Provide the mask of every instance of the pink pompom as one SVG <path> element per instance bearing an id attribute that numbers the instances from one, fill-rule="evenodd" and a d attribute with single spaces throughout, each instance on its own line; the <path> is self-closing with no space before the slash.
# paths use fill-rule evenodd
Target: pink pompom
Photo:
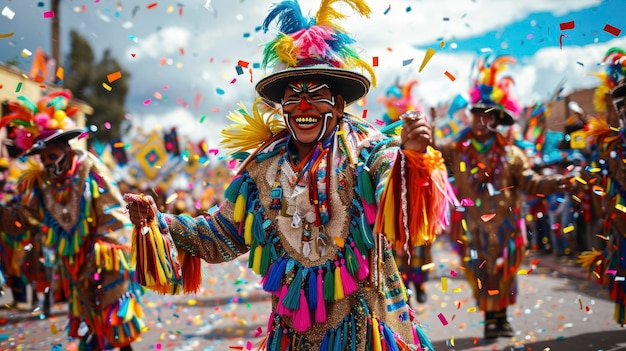
<path id="1" fill-rule="evenodd" d="M 481 100 L 481 94 L 480 90 L 478 86 L 474 86 L 470 91 L 469 93 L 470 101 L 473 104 Z"/>
<path id="2" fill-rule="evenodd" d="M 37 126 L 43 127 L 47 126 L 48 123 L 51 118 L 50 115 L 49 115 L 45 113 L 37 113 L 34 117 L 34 121 Z"/>
<path id="3" fill-rule="evenodd" d="M 15 138 L 15 142 L 17 147 L 24 150 L 29 149 L 32 145 L 34 141 L 33 134 L 28 131 L 25 129 L 21 128 L 16 130 L 15 131 L 16 136 Z"/>

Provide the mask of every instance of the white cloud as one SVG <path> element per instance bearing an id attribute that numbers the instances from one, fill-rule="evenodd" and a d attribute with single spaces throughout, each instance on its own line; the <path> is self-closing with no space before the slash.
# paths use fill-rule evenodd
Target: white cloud
<path id="1" fill-rule="evenodd" d="M 126 57 L 130 56 L 134 53 L 139 60 L 145 57 L 145 55 L 153 59 L 158 59 L 167 57 L 178 52 L 182 49 L 184 50 L 187 46 L 191 38 L 191 34 L 188 28 L 176 27 L 166 27 L 144 38 L 140 38 L 137 45 L 126 50 Z"/>

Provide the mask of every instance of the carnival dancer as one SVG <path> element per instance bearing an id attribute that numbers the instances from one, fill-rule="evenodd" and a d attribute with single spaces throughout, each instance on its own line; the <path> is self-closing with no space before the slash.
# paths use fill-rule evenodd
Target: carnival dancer
<path id="1" fill-rule="evenodd" d="M 592 192 L 601 205 L 603 236 L 606 241 L 604 247 L 599 247 L 583 253 L 579 257 L 579 262 L 595 274 L 598 282 L 603 284 L 609 292 L 610 297 L 615 303 L 614 320 L 623 327 L 626 322 L 626 286 L 624 282 L 626 275 L 626 202 L 624 194 L 626 181 L 626 170 L 624 162 L 626 158 L 626 142 L 624 138 L 624 131 L 626 124 L 626 109 L 625 105 L 626 89 L 626 51 L 617 48 L 613 48 L 606 53 L 605 62 L 609 63 L 606 69 L 618 83 L 610 92 L 604 95 L 606 103 L 607 118 L 590 118 L 585 133 L 594 147 L 597 155 L 592 160 L 591 165 L 584 174 L 590 179 L 586 182 L 592 188 Z M 612 125 L 609 121 L 618 121 L 619 124 Z"/>
<path id="2" fill-rule="evenodd" d="M 213 263 L 229 261 L 250 251 L 249 264 L 253 271 L 261 275 L 263 289 L 272 295 L 272 306 L 266 336 L 259 348 L 270 350 L 308 350 L 433 349 L 406 302 L 406 294 L 393 257 L 393 249 L 419 245 L 444 228 L 449 205 L 452 200 L 446 171 L 439 153 L 430 147 L 431 132 L 427 121 L 407 112 L 400 139 L 386 137 L 364 120 L 348 114 L 344 107 L 366 96 L 371 80 L 354 69 L 366 69 L 375 84 L 373 71 L 352 46 L 354 39 L 334 22 L 343 15 L 331 6 L 340 1 L 323 0 L 315 18 L 304 17 L 297 1 L 284 1 L 275 5 L 261 27 L 266 31 L 275 19 L 279 25 L 279 35 L 265 46 L 263 63 L 267 67 L 274 66 L 274 71 L 256 84 L 256 91 L 266 101 L 282 110 L 283 124 L 272 113 L 262 114 L 256 105 L 252 116 L 242 109 L 230 116 L 243 124 L 225 130 L 226 146 L 247 158 L 225 192 L 225 201 L 216 212 L 196 217 L 159 213 L 151 197 L 131 194 L 126 195 L 135 232 L 139 279 L 156 290 L 167 293 L 196 290 L 200 281 L 200 259 Z M 364 1 L 343 1 L 360 14 L 368 16 L 371 11 Z M 151 256 L 159 261 L 146 262 Z"/>
<path id="3" fill-rule="evenodd" d="M 511 56 L 482 57 L 477 64 L 478 74 L 470 94 L 471 125 L 460 133 L 454 141 L 440 147 L 454 179 L 453 183 L 462 206 L 458 207 L 459 214 L 452 216 L 461 218 L 462 224 L 454 227 L 460 231 L 452 235 L 460 244 L 459 251 L 467 278 L 473 289 L 473 295 L 480 310 L 484 312 L 484 337 L 488 339 L 500 337 L 511 337 L 515 334 L 507 317 L 507 307 L 516 303 L 517 293 L 516 276 L 524 254 L 525 244 L 524 219 L 521 215 L 521 201 L 524 193 L 530 196 L 542 196 L 553 193 L 562 188 L 571 186 L 571 176 L 541 176 L 533 171 L 524 152 L 497 129 L 513 125 L 520 107 L 510 92 L 513 82 L 512 77 L 499 77 L 508 64 L 516 63 Z"/>
<path id="4" fill-rule="evenodd" d="M 121 195 L 108 170 L 92 153 L 70 147 L 70 140 L 86 135 L 84 129 L 76 128 L 71 116 L 76 112 L 77 107 L 71 104 L 72 94 L 65 89 L 43 96 L 36 104 L 23 95 L 9 104 L 10 114 L 2 118 L 2 126 L 10 124 L 15 127 L 16 145 L 25 150 L 29 165 L 22 173 L 17 184 L 20 195 L 20 206 L 0 207 L 3 216 L 14 216 L 17 220 L 0 222 L 0 230 L 14 230 L 15 226 L 27 228 L 35 222 L 42 226 L 45 237 L 45 245 L 54 249 L 63 287 L 70 296 L 68 337 L 80 339 L 80 350 L 106 350 L 118 347 L 123 350 L 132 350 L 130 344 L 139 337 L 144 326 L 142 318 L 142 308 L 139 297 L 143 288 L 133 282 L 133 271 L 129 264 L 130 242 L 132 228 L 124 209 Z"/>

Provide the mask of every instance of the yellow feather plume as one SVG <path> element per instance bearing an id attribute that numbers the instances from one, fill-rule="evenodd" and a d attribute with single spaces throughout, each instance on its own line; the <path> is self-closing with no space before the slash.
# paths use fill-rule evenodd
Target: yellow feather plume
<path id="1" fill-rule="evenodd" d="M 228 150 L 227 153 L 232 154 L 240 152 L 248 152 L 256 149 L 267 140 L 286 128 L 281 117 L 280 108 L 275 107 L 268 105 L 262 98 L 258 98 L 254 101 L 252 114 L 250 114 L 242 103 L 239 104 L 240 108 L 231 112 L 226 116 L 234 123 L 224 128 L 221 132 L 222 139 L 221 142 L 222 147 Z"/>
<path id="2" fill-rule="evenodd" d="M 341 19 L 347 17 L 347 16 L 332 8 L 333 4 L 339 2 L 343 2 L 350 6 L 356 12 L 367 18 L 371 15 L 371 10 L 367 4 L 362 0 L 323 0 L 319 9 L 316 15 L 316 24 L 330 26 L 342 30 L 344 29 L 340 27 L 335 23 L 333 23 L 333 20 Z"/>
<path id="3" fill-rule="evenodd" d="M 581 265 L 583 267 L 590 267 L 593 265 L 597 264 L 598 261 L 603 259 L 603 251 L 597 250 L 593 247 L 591 251 L 585 251 L 578 255 L 577 259 L 577 263 Z"/>

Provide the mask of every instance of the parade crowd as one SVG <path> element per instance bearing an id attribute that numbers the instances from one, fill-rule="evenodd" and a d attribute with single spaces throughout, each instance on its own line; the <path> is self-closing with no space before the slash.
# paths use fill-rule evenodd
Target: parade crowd
<path id="1" fill-rule="evenodd" d="M 265 32 L 276 22 L 279 34 L 264 47 L 263 68 L 274 69 L 255 85 L 259 98 L 253 102 L 251 112 L 239 108 L 237 122 L 223 130 L 222 146 L 238 166 L 228 175 L 227 188 L 202 199 L 191 189 L 147 188 L 118 175 L 92 151 L 75 147 L 75 141 L 91 137 L 72 120 L 76 110 L 70 90 L 54 89 L 35 101 L 23 96 L 7 103 L 0 127 L 5 130 L 0 168 L 0 228 L 1 286 L 14 300 L 7 308 L 33 311 L 47 318 L 54 303 L 68 303 L 68 336 L 80 341 L 81 350 L 130 350 L 144 329 L 142 296 L 147 288 L 163 294 L 195 293 L 202 283 L 201 262 L 220 263 L 248 254 L 249 268 L 260 276 L 261 286 L 272 297 L 272 311 L 259 349 L 382 350 L 433 349 L 414 311 L 413 302 L 429 303 L 425 283 L 432 265 L 432 245 L 435 240 L 449 240 L 458 255 L 479 310 L 484 312 L 484 338 L 513 337 L 515 326 L 507 308 L 517 302 L 517 273 L 526 254 L 555 255 L 589 268 L 592 277 L 605 286 L 615 305 L 614 321 L 623 326 L 626 320 L 626 242 L 626 193 L 625 137 L 626 51 L 614 47 L 606 53 L 594 99 L 595 111 L 585 111 L 572 101 L 565 110 L 563 131 L 550 131 L 546 124 L 554 104 L 561 103 L 559 95 L 530 106 L 521 106 L 514 96 L 514 80 L 506 70 L 517 61 L 510 55 L 486 55 L 476 60 L 473 80 L 464 107 L 454 111 L 426 110 L 412 92 L 414 77 L 398 77 L 408 83 L 392 85 L 381 100 L 387 108 L 381 127 L 350 113 L 350 105 L 366 96 L 376 80 L 373 68 L 353 50 L 354 39 L 335 22 L 341 17 L 330 1 L 322 1 L 316 17 L 305 18 L 295 0 L 275 3 L 261 27 Z M 461 127 L 455 133 L 443 135 L 439 120 L 450 118 Z M 350 1 L 352 10 L 365 17 L 371 12 L 365 1 Z"/>

